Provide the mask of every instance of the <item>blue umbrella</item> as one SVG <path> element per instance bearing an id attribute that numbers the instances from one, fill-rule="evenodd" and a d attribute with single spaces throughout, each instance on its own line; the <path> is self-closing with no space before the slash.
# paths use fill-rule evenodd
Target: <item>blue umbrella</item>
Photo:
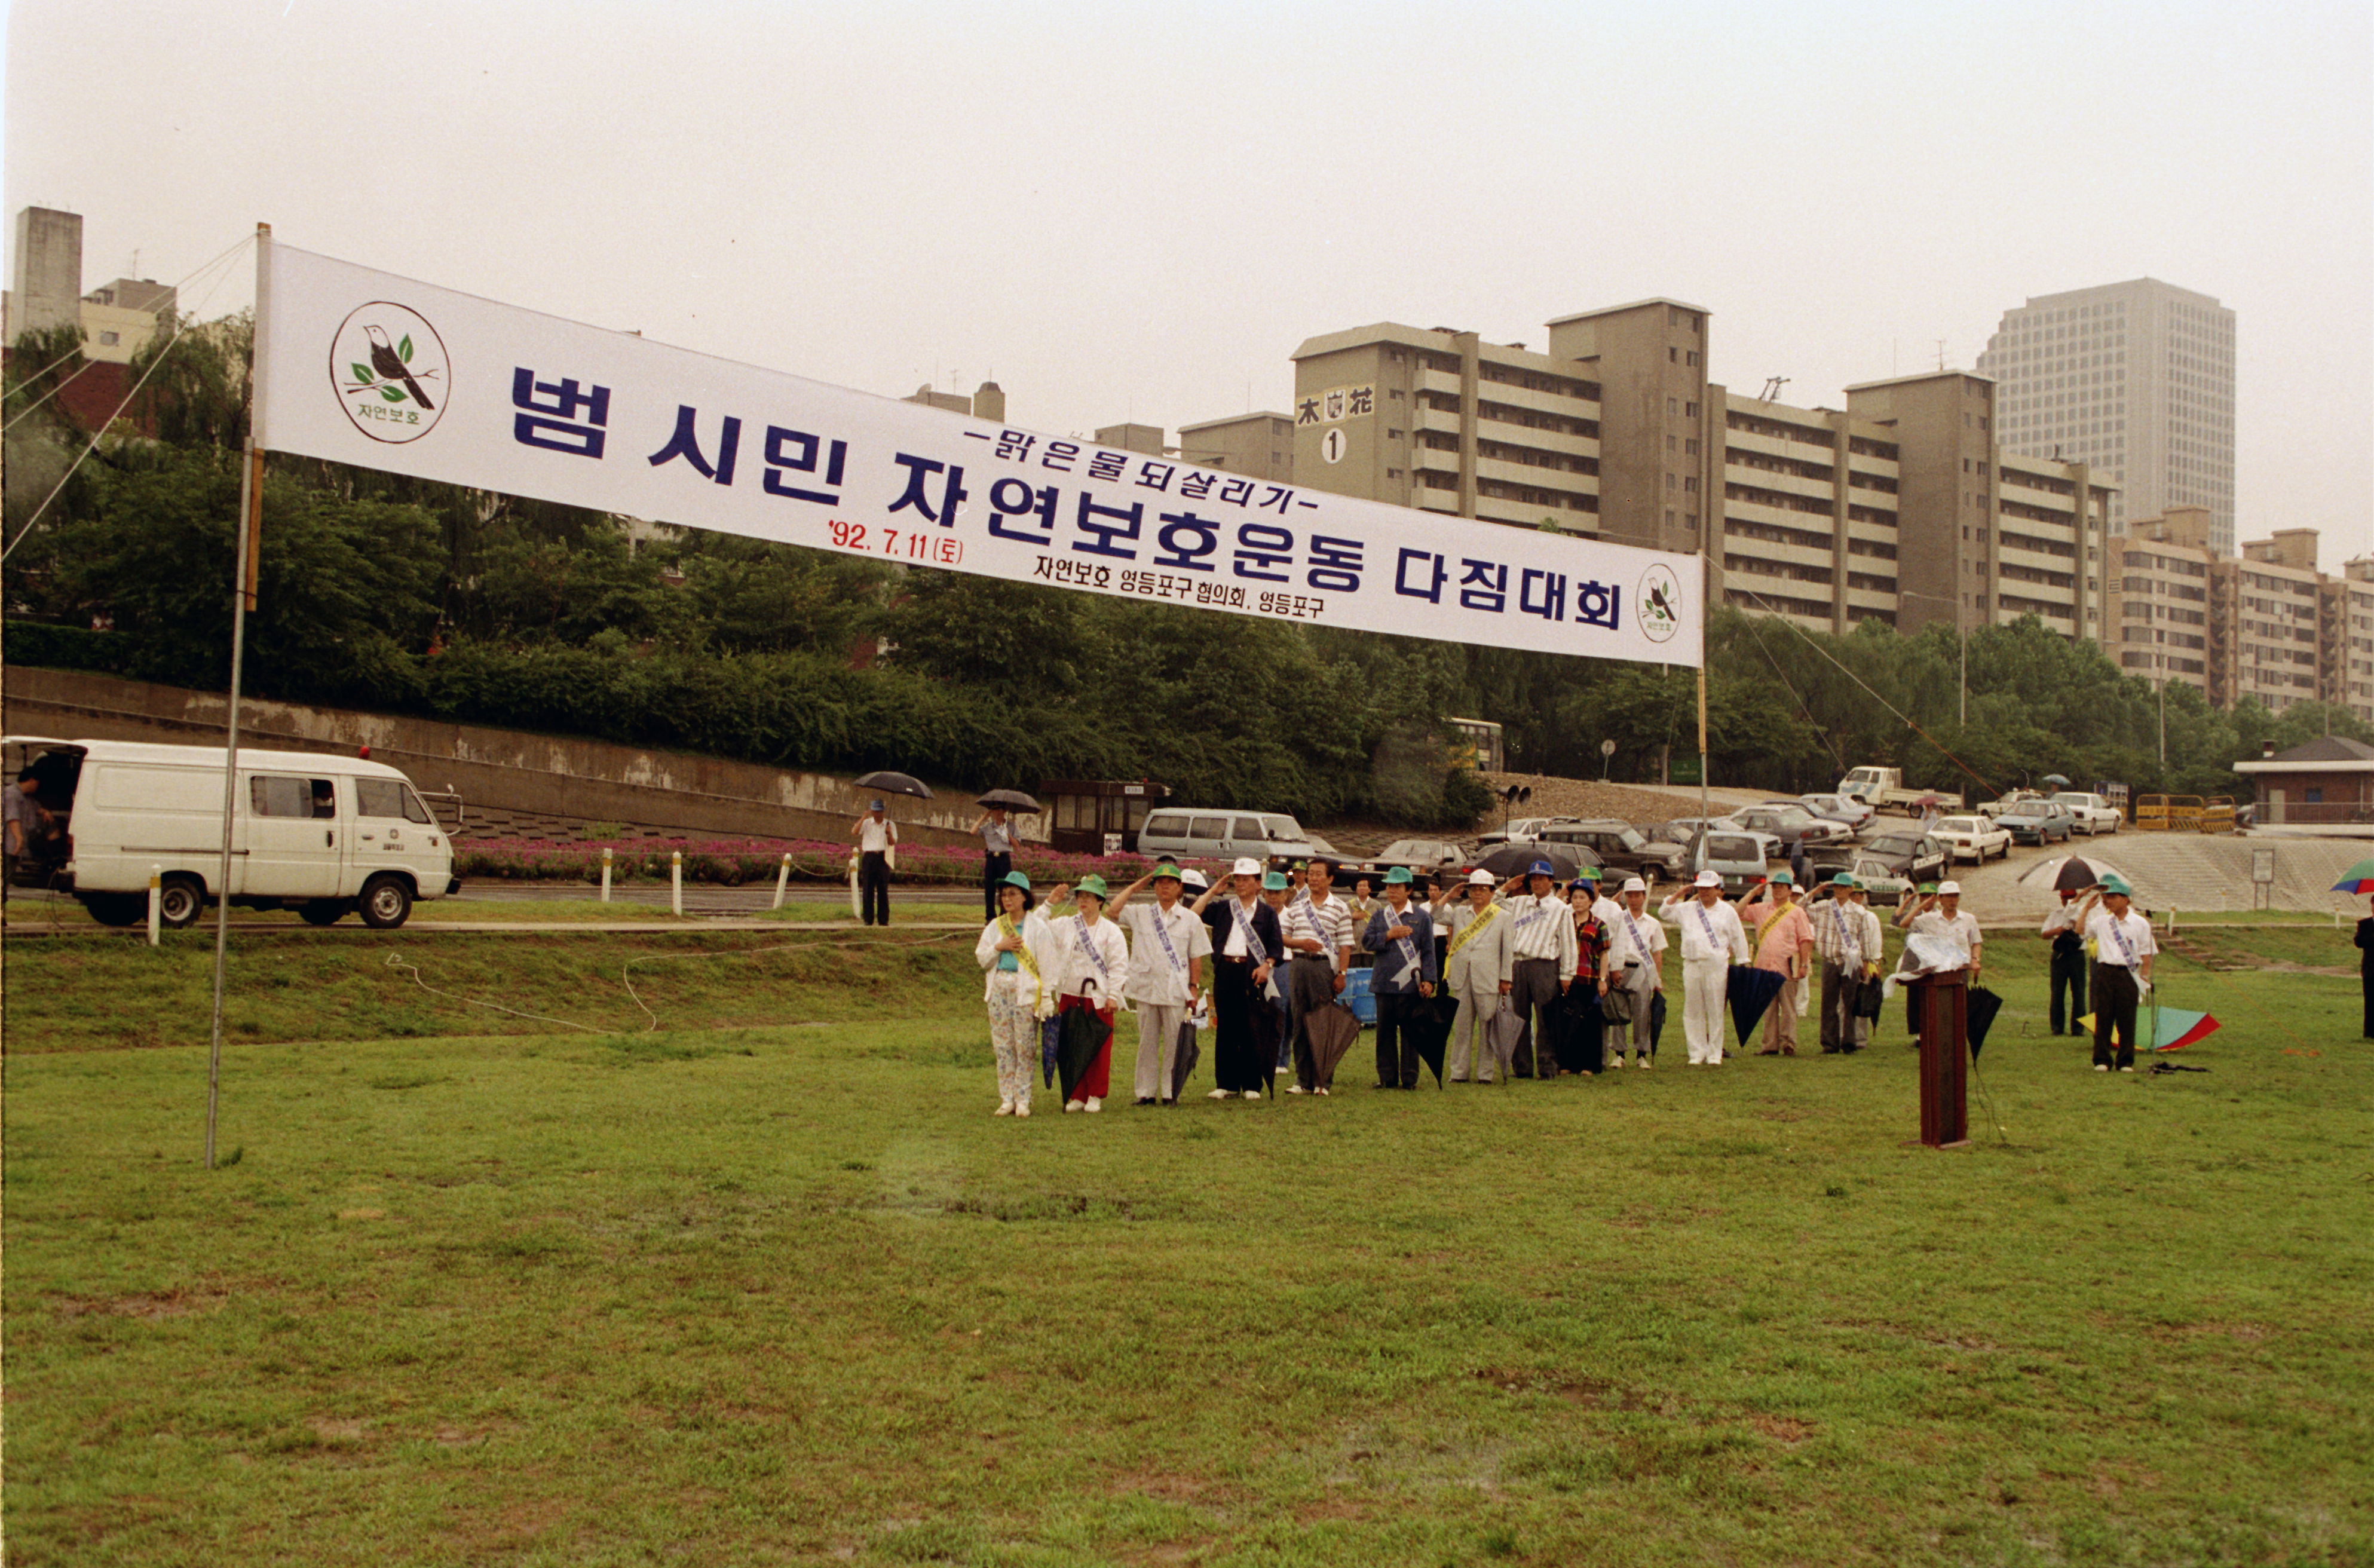
<path id="1" fill-rule="evenodd" d="M 1727 981 L 1727 996 L 1740 1043 L 1744 1049 L 1754 1030 L 1785 983 L 1781 973 L 1744 965 L 1732 965 Z"/>

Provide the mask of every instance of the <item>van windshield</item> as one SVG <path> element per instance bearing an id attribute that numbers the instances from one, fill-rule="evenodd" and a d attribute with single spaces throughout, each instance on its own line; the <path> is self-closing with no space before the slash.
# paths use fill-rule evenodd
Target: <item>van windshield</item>
<path id="1" fill-rule="evenodd" d="M 1293 819 L 1274 817 L 1263 819 L 1266 836 L 1274 840 L 1291 842 L 1305 839 L 1305 833 Z"/>

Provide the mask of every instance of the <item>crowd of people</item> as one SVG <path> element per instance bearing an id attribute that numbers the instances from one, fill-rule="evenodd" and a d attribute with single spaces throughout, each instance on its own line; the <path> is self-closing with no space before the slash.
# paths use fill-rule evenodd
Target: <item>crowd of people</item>
<path id="1" fill-rule="evenodd" d="M 1760 1055 L 1796 1055 L 1801 1018 L 1819 1008 L 1813 1037 L 1823 1054 L 1851 1054 L 1868 1045 L 1883 982 L 1884 925 L 1854 875 L 1842 872 L 1812 890 L 1780 870 L 1731 902 L 1711 870 L 1656 902 L 1637 875 L 1608 890 L 1591 867 L 1562 882 L 1546 858 L 1504 879 L 1487 871 L 1359 873 L 1339 891 L 1337 865 L 1324 859 L 1271 867 L 1244 858 L 1215 883 L 1167 861 L 1116 892 L 1096 875 L 1035 890 L 1024 872 L 1007 871 L 992 890 L 999 902 L 978 940 L 996 1059 L 1000 1115 L 1030 1115 L 1037 1085 L 1052 1075 L 1071 1014 L 1099 1046 L 1081 1045 L 1064 1075 L 1063 1110 L 1096 1114 L 1111 1095 L 1111 1051 L 1122 1012 L 1136 1017 L 1133 1100 L 1139 1106 L 1176 1104 L 1199 1030 L 1212 1030 L 1214 1100 L 1331 1094 L 1341 1051 L 1326 1048 L 1322 1020 L 1363 966 L 1375 1005 L 1375 1089 L 1414 1091 L 1429 1055 L 1445 1083 L 1488 1083 L 1652 1068 L 1667 1009 L 1668 952 L 1677 949 L 1681 1029 L 1689 1067 L 1719 1067 L 1726 1058 L 1729 983 L 1735 965 L 1779 976 L 1756 1043 Z M 1920 941 L 1914 972 L 1957 966 L 1979 974 L 1983 945 L 1953 882 L 1907 895 L 1893 922 Z"/>

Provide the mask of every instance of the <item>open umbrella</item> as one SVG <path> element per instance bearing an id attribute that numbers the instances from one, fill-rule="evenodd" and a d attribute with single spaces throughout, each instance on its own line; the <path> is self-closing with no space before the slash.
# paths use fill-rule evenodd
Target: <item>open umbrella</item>
<path id="1" fill-rule="evenodd" d="M 1547 861 L 1553 866 L 1556 878 L 1561 881 L 1569 880 L 1584 862 L 1572 847 L 1561 844 L 1516 843 L 1500 845 L 1477 863 L 1476 867 L 1502 878 L 1525 871 L 1537 861 Z"/>
<path id="2" fill-rule="evenodd" d="M 1017 814 L 1039 814 L 1044 809 L 1032 796 L 1017 790 L 992 790 L 977 799 L 977 804 L 983 808 L 1000 808 Z"/>
<path id="3" fill-rule="evenodd" d="M 1783 976 L 1777 972 L 1733 964 L 1730 969 L 1725 988 L 1740 1045 L 1744 1048 L 1762 1017 L 1785 983 Z"/>
<path id="4" fill-rule="evenodd" d="M 1357 1014 L 1341 1001 L 1335 1001 L 1306 1013 L 1303 1020 L 1312 1053 L 1314 1087 L 1329 1088 L 1338 1065 L 1359 1036 L 1361 1027 Z"/>
<path id="5" fill-rule="evenodd" d="M 2333 891 L 2362 896 L 2374 894 L 2374 858 L 2361 860 L 2353 865 L 2333 888 Z"/>
<path id="6" fill-rule="evenodd" d="M 853 787 L 862 790 L 872 790 L 904 795 L 925 800 L 934 797 L 930 788 L 911 775 L 894 772 L 877 771 L 864 775 L 853 781 Z"/>
<path id="7" fill-rule="evenodd" d="M 2079 890 L 2099 884 L 2109 875 L 2127 876 L 2121 869 L 2097 858 L 2081 857 L 2074 855 L 2038 861 L 2019 877 L 2020 884 L 2060 890 L 2064 889 Z"/>
<path id="8" fill-rule="evenodd" d="M 2049 773 L 2042 778 L 2041 783 L 2048 785 L 2061 786 L 2064 787 L 2072 782 L 2065 776 L 2056 773 Z"/>
<path id="9" fill-rule="evenodd" d="M 2206 1013 L 2165 1007 L 2151 1008 L 2155 1019 L 2147 1049 L 2157 1053 L 2177 1050 L 2196 1043 L 2222 1027 L 2220 1020 Z M 2089 1014 L 2077 1020 L 2080 1027 L 2090 1032 L 2095 1025 L 2095 1015 Z"/>

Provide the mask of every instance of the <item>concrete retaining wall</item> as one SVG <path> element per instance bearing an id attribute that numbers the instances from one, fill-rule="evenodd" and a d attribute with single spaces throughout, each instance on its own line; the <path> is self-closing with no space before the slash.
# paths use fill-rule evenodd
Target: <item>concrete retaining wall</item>
<path id="1" fill-rule="evenodd" d="M 451 723 L 249 698 L 241 705 L 242 745 L 349 755 L 367 743 L 374 759 L 402 769 L 425 791 L 453 791 L 471 810 L 613 822 L 667 834 L 846 839 L 866 799 L 844 779 L 710 757 Z M 228 696 L 88 673 L 12 666 L 5 671 L 6 730 L 65 739 L 100 738 L 221 746 L 227 719 Z M 910 842 L 979 844 L 967 830 L 979 814 L 968 792 L 926 802 L 888 796 L 892 815 Z M 1020 818 L 1022 831 L 1043 840 L 1047 818 Z"/>

